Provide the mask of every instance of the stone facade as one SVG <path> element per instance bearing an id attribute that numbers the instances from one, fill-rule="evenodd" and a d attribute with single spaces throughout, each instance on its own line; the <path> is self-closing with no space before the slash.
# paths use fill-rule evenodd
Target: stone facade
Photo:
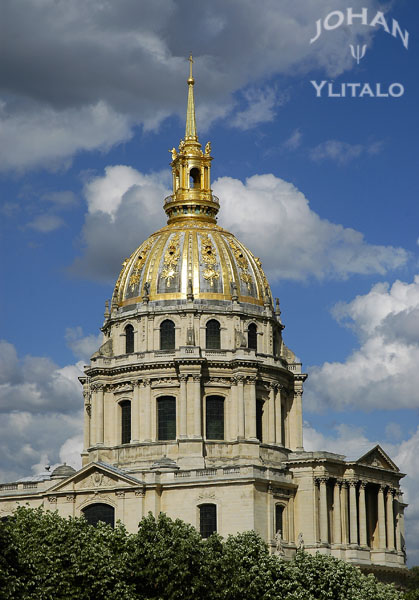
<path id="1" fill-rule="evenodd" d="M 164 512 L 202 529 L 202 508 L 212 506 L 213 528 L 224 536 L 253 528 L 286 560 L 299 548 L 331 554 L 369 569 L 405 569 L 403 502 L 399 484 L 403 474 L 379 446 L 355 461 L 346 461 L 344 456 L 325 452 L 304 452 L 302 434 L 302 398 L 305 375 L 293 352 L 286 347 L 278 302 L 274 303 L 261 262 L 234 237 L 216 224 L 219 203 L 210 190 L 210 143 L 202 151 L 194 126 L 193 77 L 188 78 L 189 93 L 186 135 L 178 150 L 172 149 L 173 194 L 164 202 L 169 224 L 144 242 L 125 260 L 102 328 L 103 343 L 81 377 L 84 399 L 84 433 L 83 466 L 78 472 L 61 467 L 50 475 L 0 485 L 0 514 L 9 515 L 18 503 L 44 507 L 65 516 L 80 516 L 88 508 L 100 504 L 111 508 L 114 520 L 119 519 L 133 532 L 144 514 Z"/>

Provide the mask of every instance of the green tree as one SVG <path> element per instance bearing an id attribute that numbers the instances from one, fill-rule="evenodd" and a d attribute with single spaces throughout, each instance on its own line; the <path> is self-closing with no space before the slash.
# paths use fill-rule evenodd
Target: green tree
<path id="1" fill-rule="evenodd" d="M 265 542 L 254 532 L 239 533 L 224 540 L 216 534 L 204 541 L 193 527 L 179 520 L 174 521 L 161 513 L 157 519 L 150 514 L 140 522 L 137 534 L 129 535 L 121 524 L 113 528 L 102 523 L 93 528 L 84 518 L 64 519 L 53 513 L 38 509 L 18 508 L 12 518 L 0 522 L 0 600 L 190 600 L 194 599 L 207 600 L 400 600 L 405 597 L 393 587 L 378 583 L 372 575 L 366 576 L 348 563 L 323 555 L 298 552 L 295 560 L 287 562 L 271 555 Z"/>

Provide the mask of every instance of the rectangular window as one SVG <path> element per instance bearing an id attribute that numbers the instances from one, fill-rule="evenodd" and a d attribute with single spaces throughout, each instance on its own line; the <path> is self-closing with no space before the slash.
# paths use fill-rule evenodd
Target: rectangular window
<path id="1" fill-rule="evenodd" d="M 261 400 L 257 400 L 256 403 L 256 435 L 257 439 L 261 442 L 263 441 L 263 408 L 264 402 Z"/>
<path id="2" fill-rule="evenodd" d="M 206 398 L 206 438 L 212 440 L 224 440 L 224 398 L 217 396 L 210 396 Z"/>
<path id="3" fill-rule="evenodd" d="M 217 531 L 217 530 L 216 504 L 204 504 L 199 507 L 200 515 L 200 533 L 203 538 L 207 538 L 213 533 Z"/>
<path id="4" fill-rule="evenodd" d="M 124 401 L 120 403 L 121 411 L 121 443 L 123 444 L 130 443 L 131 439 L 131 401 Z"/>
<path id="5" fill-rule="evenodd" d="M 157 400 L 158 422 L 158 440 L 176 440 L 176 399 L 172 397 L 162 397 Z"/>

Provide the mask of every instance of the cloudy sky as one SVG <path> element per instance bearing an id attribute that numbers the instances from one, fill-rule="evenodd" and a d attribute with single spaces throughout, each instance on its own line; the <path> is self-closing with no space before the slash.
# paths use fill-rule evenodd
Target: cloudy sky
<path id="1" fill-rule="evenodd" d="M 198 129 L 201 141 L 212 140 L 214 192 L 222 199 L 219 223 L 236 234 L 263 262 L 282 309 L 286 343 L 299 355 L 309 376 L 305 393 L 305 449 L 325 449 L 356 458 L 379 442 L 406 474 L 404 487 L 408 508 L 408 549 L 411 564 L 419 564 L 419 488 L 416 463 L 419 450 L 419 394 L 418 133 L 418 6 L 412 1 L 343 0 L 213 0 L 210 4 L 185 0 L 27 0 L 23 3 L 7 0 L 0 58 L 0 168 L 2 267 L 0 366 L 0 480 L 5 481 L 40 471 L 46 465 L 66 461 L 77 467 L 81 436 L 81 392 L 77 377 L 90 354 L 99 346 L 105 299 L 109 298 L 122 260 L 151 233 L 165 223 L 161 201 L 170 191 L 169 149 L 183 136 L 186 101 L 187 55 L 193 50 Z M 321 19 L 321 35 L 316 39 L 317 20 Z"/>

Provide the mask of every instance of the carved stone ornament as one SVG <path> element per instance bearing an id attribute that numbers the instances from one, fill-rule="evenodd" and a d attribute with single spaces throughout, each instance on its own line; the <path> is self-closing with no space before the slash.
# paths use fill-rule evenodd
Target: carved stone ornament
<path id="1" fill-rule="evenodd" d="M 115 491 L 115 493 L 116 497 L 120 498 L 124 498 L 125 496 L 125 491 Z"/>
<path id="2" fill-rule="evenodd" d="M 167 247 L 167 249 L 164 255 L 164 263 L 162 272 L 162 276 L 166 281 L 166 286 L 170 287 L 172 279 L 178 275 L 177 267 L 180 255 L 180 233 L 175 233 L 171 238 Z"/>
<path id="3" fill-rule="evenodd" d="M 140 490 L 136 490 L 135 492 L 135 496 L 138 497 L 144 497 L 146 492 L 146 491 L 144 488 Z"/>
<path id="4" fill-rule="evenodd" d="M 210 499 L 214 500 L 215 498 L 215 493 L 210 491 L 201 491 L 196 498 L 197 503 L 198 502 L 204 500 Z"/>
<path id="5" fill-rule="evenodd" d="M 201 234 L 201 254 L 202 260 L 205 265 L 205 270 L 204 268 L 203 275 L 204 279 L 210 282 L 210 286 L 213 287 L 214 285 L 214 280 L 218 279 L 220 275 L 217 269 L 217 261 L 215 248 L 211 240 L 207 234 Z"/>
<path id="6" fill-rule="evenodd" d="M 73 494 L 67 494 L 66 497 L 66 501 L 69 502 L 74 503 L 76 499 L 76 494 L 72 493 Z"/>
<path id="7" fill-rule="evenodd" d="M 53 495 L 49 496 L 48 497 L 48 501 L 52 504 L 56 504 L 57 502 L 57 496 Z"/>

